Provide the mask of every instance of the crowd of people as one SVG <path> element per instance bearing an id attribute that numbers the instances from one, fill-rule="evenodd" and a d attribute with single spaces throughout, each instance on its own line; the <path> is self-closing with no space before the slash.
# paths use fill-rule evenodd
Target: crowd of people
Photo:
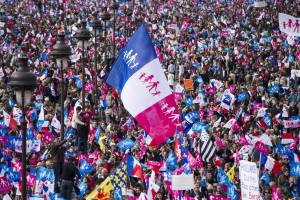
<path id="1" fill-rule="evenodd" d="M 202 1 L 160 0 L 128 1 L 120 2 L 115 19 L 115 37 L 113 33 L 113 16 L 112 1 L 80 0 L 65 1 L 53 0 L 2 0 L 0 6 L 1 85 L 0 96 L 0 177 L 8 180 L 13 187 L 8 190 L 0 190 L 0 198 L 21 199 L 21 154 L 20 150 L 21 130 L 20 108 L 16 103 L 13 91 L 7 84 L 18 65 L 18 55 L 28 56 L 28 64 L 38 80 L 38 86 L 32 96 L 32 104 L 26 108 L 27 142 L 32 144 L 27 154 L 27 184 L 29 196 L 50 199 L 84 199 L 117 168 L 127 155 L 133 156 L 143 167 L 143 177 L 127 177 L 123 197 L 130 199 L 154 199 L 204 199 L 215 198 L 242 199 L 238 167 L 241 160 L 247 160 L 256 163 L 259 170 L 259 183 L 260 199 L 300 199 L 300 172 L 291 172 L 296 165 L 299 169 L 300 133 L 300 37 L 291 37 L 279 31 L 278 14 L 285 13 L 300 18 L 300 3 L 296 0 L 269 0 L 266 7 L 254 7 L 244 0 L 223 1 L 219 0 Z M 124 108 L 117 92 L 105 83 L 110 70 L 114 54 L 112 46 L 116 45 L 116 56 L 142 21 L 146 24 L 170 86 L 173 90 L 185 130 L 177 133 L 163 145 L 154 147 L 148 141 L 149 137 Z M 93 13 L 97 13 L 100 19 L 105 10 L 110 13 L 111 18 L 106 29 L 100 26 L 99 31 L 108 33 L 106 38 L 91 39 L 91 44 L 87 49 L 87 60 L 85 68 L 85 108 L 82 107 L 82 49 L 76 45 L 75 34 L 80 27 L 82 21 L 86 20 L 88 29 L 92 30 Z M 57 68 L 50 54 L 57 34 L 65 32 L 65 41 L 72 49 L 71 61 L 63 73 Z M 195 184 L 194 189 L 177 192 L 170 188 L 169 174 L 193 173 Z M 211 156 L 203 155 L 201 148 L 201 135 L 207 135 L 215 147 Z M 100 188 L 92 199 L 118 199 L 113 191 L 108 196 Z M 135 145 L 123 151 L 118 144 L 128 138 Z M 65 74 L 65 91 L 60 91 L 60 73 Z M 65 113 L 60 112 L 60 98 L 63 94 Z M 149 177 L 158 188 L 149 192 Z M 61 140 L 60 123 L 65 124 L 64 140 Z M 7 115 L 17 122 L 17 126 L 11 126 L 7 121 Z M 40 128 L 38 121 L 42 111 L 44 115 L 44 120 Z M 96 51 L 98 60 L 97 72 L 94 68 Z M 65 122 L 59 122 L 61 113 L 65 115 Z M 203 125 L 199 130 L 192 125 L 199 123 Z M 230 180 L 221 181 L 222 173 Z M 192 81 L 192 87 L 187 87 L 187 79 Z M 223 101 L 226 94 L 230 102 Z M 95 77 L 97 77 L 97 88 L 95 88 Z M 99 47 L 95 52 L 94 43 Z M 233 187 L 233 192 L 227 189 Z"/>

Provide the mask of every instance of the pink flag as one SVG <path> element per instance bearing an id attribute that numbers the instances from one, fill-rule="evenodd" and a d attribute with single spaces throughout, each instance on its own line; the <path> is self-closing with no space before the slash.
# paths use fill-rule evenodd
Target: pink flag
<path id="1" fill-rule="evenodd" d="M 269 150 L 268 150 L 267 146 L 262 143 L 263 142 L 258 141 L 255 143 L 255 147 L 256 151 L 263 153 L 264 155 L 268 155 Z"/>
<path id="2" fill-rule="evenodd" d="M 85 92 L 88 93 L 92 90 L 94 89 L 94 84 L 92 82 L 88 82 L 87 84 L 86 82 L 85 88 Z"/>
<path id="3" fill-rule="evenodd" d="M 22 167 L 22 163 L 18 160 L 14 158 L 11 163 L 12 164 L 12 168 L 16 171 L 19 171 L 17 172 L 21 171 Z"/>
<path id="4" fill-rule="evenodd" d="M 0 190 L 0 194 L 4 194 L 10 192 L 13 188 L 13 187 L 10 182 L 9 182 L 5 176 L 4 177 L 0 177 L 0 186 L 1 184 Z"/>
<path id="5" fill-rule="evenodd" d="M 189 151 L 187 158 L 189 163 L 190 168 L 193 170 L 197 167 L 198 168 L 203 168 L 202 159 L 199 160 L 199 159 L 196 160 Z"/>
<path id="6" fill-rule="evenodd" d="M 32 174 L 28 174 L 26 178 L 27 185 L 30 187 L 34 187 L 36 179 L 36 176 Z"/>
<path id="7" fill-rule="evenodd" d="M 184 195 L 184 198 L 182 199 L 187 200 L 198 200 L 196 199 L 198 198 L 194 197 L 189 196 L 186 192 Z"/>
<path id="8" fill-rule="evenodd" d="M 158 173 L 162 166 L 163 166 L 163 162 L 151 161 L 147 161 L 146 165 L 152 169 L 155 173 Z"/>
<path id="9" fill-rule="evenodd" d="M 80 162 L 82 160 L 89 160 L 89 159 L 87 154 L 83 154 L 79 152 L 78 155 L 78 161 Z"/>
<path id="10" fill-rule="evenodd" d="M 173 172 L 175 176 L 176 175 L 179 175 L 183 173 L 184 171 L 184 167 L 183 166 L 177 169 Z"/>
<path id="11" fill-rule="evenodd" d="M 231 200 L 228 198 L 223 196 L 210 194 L 209 196 L 209 200 Z"/>
<path id="12" fill-rule="evenodd" d="M 163 60 L 163 57 L 159 51 L 159 50 L 156 45 L 154 46 L 155 50 L 156 53 L 160 62 L 164 61 Z"/>
<path id="13" fill-rule="evenodd" d="M 138 145 L 139 143 L 140 150 L 136 155 L 137 158 L 141 158 L 146 154 L 147 148 L 145 143 L 145 139 L 144 139 L 143 135 L 140 135 L 137 139 Z"/>
<path id="14" fill-rule="evenodd" d="M 275 186 L 273 186 L 272 189 L 272 200 L 283 200 L 282 194 L 281 193 L 279 189 L 280 188 L 278 188 Z"/>
<path id="15" fill-rule="evenodd" d="M 239 131 L 241 127 L 239 122 L 237 120 L 231 127 L 231 131 L 234 133 Z"/>
<path id="16" fill-rule="evenodd" d="M 46 142 L 47 143 L 51 143 L 53 139 L 53 135 L 49 132 L 46 132 L 42 137 L 42 142 L 45 143 Z"/>
<path id="17" fill-rule="evenodd" d="M 216 145 L 220 148 L 224 148 L 225 146 L 222 141 L 220 137 L 216 137 L 216 142 L 215 140 Z"/>
<path id="18" fill-rule="evenodd" d="M 245 137 L 245 135 L 240 135 L 239 142 L 241 145 L 249 145 L 249 143 Z"/>

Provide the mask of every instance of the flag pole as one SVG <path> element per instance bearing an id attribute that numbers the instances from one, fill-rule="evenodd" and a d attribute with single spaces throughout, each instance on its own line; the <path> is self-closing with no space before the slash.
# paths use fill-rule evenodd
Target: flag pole
<path id="1" fill-rule="evenodd" d="M 261 164 L 261 153 L 260 151 L 259 158 L 259 172 L 260 174 Z"/>

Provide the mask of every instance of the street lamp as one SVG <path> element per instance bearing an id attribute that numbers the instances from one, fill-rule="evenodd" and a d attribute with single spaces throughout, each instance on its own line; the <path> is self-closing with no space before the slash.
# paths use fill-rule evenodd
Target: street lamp
<path id="1" fill-rule="evenodd" d="M 75 36 L 76 40 L 77 38 L 78 44 L 82 49 L 82 86 L 82 110 L 85 111 L 85 62 L 85 49 L 88 47 L 90 38 L 91 38 L 91 34 L 89 30 L 86 27 L 86 21 L 83 21 L 82 23 L 82 27 L 76 32 Z"/>
<path id="2" fill-rule="evenodd" d="M 10 81 L 8 84 L 14 91 L 15 92 L 16 100 L 17 104 L 22 108 L 22 199 L 25 200 L 27 196 L 26 191 L 27 193 L 26 184 L 26 129 L 25 110 L 25 106 L 28 106 L 31 102 L 32 93 L 37 84 L 36 78 L 33 73 L 30 72 L 30 69 L 28 65 L 28 58 L 26 57 L 22 57 L 22 56 L 18 58 L 18 67 L 16 71 L 11 75 Z"/>
<path id="3" fill-rule="evenodd" d="M 132 10 L 128 8 L 128 9 L 125 10 L 125 12 L 127 24 L 129 24 L 131 20 L 130 19 L 131 15 L 132 16 L 133 11 Z M 131 33 L 130 26 L 127 26 L 129 27 L 125 29 L 126 32 L 125 33 L 126 37 L 129 37 Z"/>
<path id="4" fill-rule="evenodd" d="M 61 112 L 60 116 L 61 120 L 61 140 L 65 139 L 64 138 L 64 95 L 65 91 L 64 86 L 64 69 L 68 68 L 69 56 L 72 54 L 70 46 L 65 44 L 64 39 L 65 41 L 65 37 L 64 33 L 59 33 L 61 34 L 58 34 L 56 43 L 53 47 L 50 54 L 51 54 L 51 57 L 55 60 L 57 68 L 60 70 L 61 80 L 61 94 L 60 96 Z"/>
<path id="5" fill-rule="evenodd" d="M 116 13 L 119 7 L 118 1 L 117 3 L 115 0 L 114 0 L 113 5 L 112 3 L 111 7 L 113 10 L 113 37 L 115 41 L 115 31 L 116 17 Z M 115 57 L 116 48 L 116 44 L 114 40 L 113 42 L 113 57 Z"/>
<path id="6" fill-rule="evenodd" d="M 105 8 L 105 10 L 102 16 L 102 20 L 104 21 L 104 42 L 105 48 L 108 49 L 107 46 L 108 46 L 107 43 L 107 31 L 108 23 L 110 19 L 110 15 L 107 10 L 107 8 Z M 106 63 L 107 57 L 107 51 L 105 50 L 104 55 L 105 55 L 104 58 Z"/>
<path id="7" fill-rule="evenodd" d="M 95 116 L 98 116 L 98 95 L 97 91 L 98 87 L 97 84 L 97 80 L 98 68 L 97 70 L 98 59 L 97 54 L 98 56 L 97 47 L 97 35 L 98 31 L 101 26 L 101 22 L 98 18 L 97 13 L 94 13 L 94 19 L 92 23 L 93 28 L 94 32 L 94 69 L 95 75 L 94 79 L 95 91 L 94 102 L 95 112 Z M 99 120 L 95 119 L 97 123 L 99 122 L 97 121 Z"/>

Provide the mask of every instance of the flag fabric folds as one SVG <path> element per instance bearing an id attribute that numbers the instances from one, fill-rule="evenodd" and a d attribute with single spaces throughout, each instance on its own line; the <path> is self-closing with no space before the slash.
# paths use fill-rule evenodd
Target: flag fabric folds
<path id="1" fill-rule="evenodd" d="M 175 101 L 174 95 L 168 83 L 156 54 L 155 49 L 148 32 L 144 24 L 142 24 L 133 35 L 126 45 L 121 51 L 113 66 L 111 71 L 107 79 L 107 83 L 116 89 L 121 97 L 124 106 L 127 110 L 136 120 L 140 125 L 151 137 L 153 139 L 152 144 L 157 145 L 163 144 L 169 137 L 173 136 L 176 130 L 176 127 L 180 125 L 179 113 Z"/>
<path id="2" fill-rule="evenodd" d="M 125 162 L 122 162 L 116 169 L 114 173 L 111 176 L 111 182 L 114 188 L 114 190 L 124 188 L 126 187 L 127 175 L 127 166 Z"/>
<path id="3" fill-rule="evenodd" d="M 130 176 L 137 177 L 143 179 L 144 177 L 142 168 L 141 164 L 133 157 L 134 156 L 128 155 L 127 160 L 127 167 L 128 175 Z"/>
<path id="4" fill-rule="evenodd" d="M 199 150 L 200 148 L 200 153 L 202 157 L 202 160 L 208 162 L 213 158 L 216 152 L 216 148 L 214 144 L 210 138 L 208 138 L 208 139 L 200 141 Z"/>
<path id="5" fill-rule="evenodd" d="M 228 174 L 226 174 L 230 182 L 232 182 L 235 174 L 235 168 L 233 165 L 232 168 L 226 173 Z"/>

